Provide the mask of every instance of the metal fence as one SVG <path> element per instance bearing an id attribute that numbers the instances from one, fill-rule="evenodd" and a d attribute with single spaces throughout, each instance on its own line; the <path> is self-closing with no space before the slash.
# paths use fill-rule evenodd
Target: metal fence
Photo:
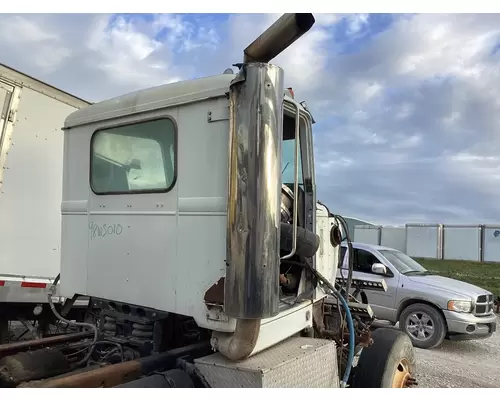
<path id="1" fill-rule="evenodd" d="M 380 244 L 384 246 L 396 249 L 403 252 L 406 252 L 406 245 L 407 241 L 406 236 L 406 231 L 405 227 L 396 227 L 386 226 L 381 228 L 381 233 Z"/>
<path id="2" fill-rule="evenodd" d="M 442 233 L 441 225 L 420 225 L 406 224 L 406 252 L 410 257 L 433 258 L 440 258 Z"/>
<path id="3" fill-rule="evenodd" d="M 474 261 L 483 262 L 500 262 L 500 225 L 455 225 L 433 224 L 407 224 L 403 227 L 363 225 L 354 226 L 354 241 L 358 242 L 385 246 L 402 251 L 412 257 L 421 258 Z"/>
<path id="4" fill-rule="evenodd" d="M 376 244 L 376 245 L 380 244 L 381 230 L 381 226 L 363 225 L 355 226 L 354 231 L 354 241 L 369 244 Z"/>

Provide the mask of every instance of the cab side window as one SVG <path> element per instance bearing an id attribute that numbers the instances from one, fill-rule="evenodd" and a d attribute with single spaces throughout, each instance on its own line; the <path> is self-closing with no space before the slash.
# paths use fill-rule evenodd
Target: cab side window
<path id="1" fill-rule="evenodd" d="M 354 270 L 365 273 L 372 273 L 371 268 L 374 263 L 380 263 L 380 260 L 376 256 L 369 252 L 364 250 L 358 249 L 354 249 Z"/>
<path id="2" fill-rule="evenodd" d="M 167 118 L 145 121 L 117 127 L 98 130 L 94 134 L 91 141 L 91 161 L 90 182 L 92 190 L 97 194 L 121 194 L 167 192 L 175 185 L 176 171 L 176 130 L 173 121 Z"/>

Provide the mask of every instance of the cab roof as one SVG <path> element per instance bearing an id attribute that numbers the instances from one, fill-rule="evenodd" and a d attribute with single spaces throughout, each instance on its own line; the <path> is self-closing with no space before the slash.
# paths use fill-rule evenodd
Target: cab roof
<path id="1" fill-rule="evenodd" d="M 99 121 L 107 120 L 138 113 L 206 100 L 212 98 L 224 97 L 229 91 L 230 82 L 237 76 L 226 72 L 225 74 L 171 83 L 140 90 L 100 102 L 78 110 L 69 115 L 65 120 L 64 129 L 93 123 Z M 296 103 L 301 110 L 305 110 L 303 106 L 295 101 L 285 89 L 285 96 L 287 100 Z"/>
<path id="2" fill-rule="evenodd" d="M 67 117 L 65 121 L 64 128 L 66 129 L 103 120 L 117 118 L 123 116 L 162 108 L 166 108 L 170 106 L 195 102 L 211 98 L 215 98 L 223 96 L 228 92 L 230 82 L 236 76 L 233 74 L 223 74 L 219 75 L 166 84 L 133 92 L 94 104 L 74 112 Z"/>

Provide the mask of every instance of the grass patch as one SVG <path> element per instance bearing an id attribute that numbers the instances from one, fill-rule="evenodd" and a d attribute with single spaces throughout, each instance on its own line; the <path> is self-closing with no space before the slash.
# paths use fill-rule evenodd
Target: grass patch
<path id="1" fill-rule="evenodd" d="M 416 258 L 416 261 L 423 265 L 427 269 L 432 272 L 439 275 L 463 281 L 478 286 L 491 292 L 496 296 L 500 296 L 500 263 L 482 263 L 470 261 L 422 259 Z"/>

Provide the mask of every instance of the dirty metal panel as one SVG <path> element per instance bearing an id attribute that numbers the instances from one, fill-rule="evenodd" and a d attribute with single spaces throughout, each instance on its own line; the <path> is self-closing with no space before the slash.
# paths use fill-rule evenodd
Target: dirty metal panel
<path id="1" fill-rule="evenodd" d="M 226 107 L 222 107 L 218 108 L 210 109 L 207 114 L 207 119 L 209 123 L 214 122 L 221 121 L 225 121 L 229 120 L 229 108 L 228 106 Z"/>
<path id="2" fill-rule="evenodd" d="M 225 279 L 226 278 L 222 277 L 205 292 L 204 300 L 206 303 L 215 304 L 221 304 L 221 306 L 224 302 L 224 285 Z"/>
<path id="3" fill-rule="evenodd" d="M 196 360 L 195 364 L 203 376 L 212 387 L 219 388 L 336 388 L 339 384 L 337 366 L 336 347 L 334 342 L 327 340 L 299 337 L 294 337 L 248 359 L 240 362 L 234 362 L 224 358 L 219 352 Z"/>
<path id="4" fill-rule="evenodd" d="M 20 100 L 15 93 L 13 101 L 19 102 L 11 108 L 15 111 L 13 126 L 10 135 L 8 154 L 5 159 L 0 197 L 0 259 L 1 273 L 23 276 L 39 276 L 55 278 L 60 271 L 61 213 L 61 199 L 63 176 L 63 135 L 61 128 L 67 115 L 76 109 L 28 88 L 23 88 Z M 6 147 L 7 135 L 2 146 L 2 152 Z"/>

